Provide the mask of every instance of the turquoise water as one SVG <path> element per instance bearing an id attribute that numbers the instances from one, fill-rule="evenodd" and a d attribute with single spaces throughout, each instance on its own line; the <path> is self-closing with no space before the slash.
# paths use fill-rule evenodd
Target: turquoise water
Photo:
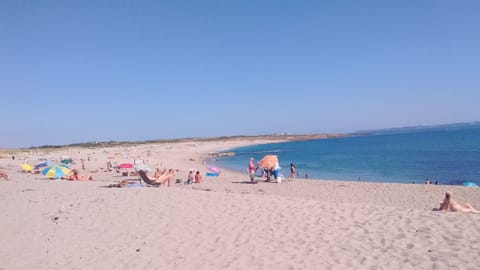
<path id="1" fill-rule="evenodd" d="M 251 146 L 232 149 L 237 155 L 230 157 L 226 157 L 216 161 L 217 166 L 245 172 L 249 157 L 253 156 L 257 162 L 266 154 L 275 154 L 279 157 L 282 175 L 288 175 L 290 162 L 294 163 L 302 179 L 307 173 L 309 178 L 355 181 L 389 182 L 410 183 L 423 183 L 427 178 L 442 184 L 460 184 L 466 181 L 480 183 L 480 124 L 458 128 L 438 128 L 396 133 L 389 133 L 385 132 L 368 135 L 342 138 L 281 143 Z"/>

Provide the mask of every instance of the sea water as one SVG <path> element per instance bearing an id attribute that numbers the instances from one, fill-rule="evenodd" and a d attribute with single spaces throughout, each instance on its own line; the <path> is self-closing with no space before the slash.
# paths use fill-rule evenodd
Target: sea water
<path id="1" fill-rule="evenodd" d="M 337 180 L 408 183 L 423 183 L 427 180 L 441 184 L 460 184 L 467 181 L 480 184 L 480 124 L 457 127 L 434 128 L 396 132 L 378 132 L 367 135 L 354 134 L 350 137 L 256 145 L 231 149 L 236 155 L 229 157 L 225 157 L 215 161 L 218 166 L 242 172 L 246 171 L 249 157 L 254 157 L 255 161 L 260 160 L 264 155 L 271 154 L 278 155 L 282 174 L 287 177 L 290 172 L 290 163 L 295 163 L 299 178 L 330 179 Z"/>

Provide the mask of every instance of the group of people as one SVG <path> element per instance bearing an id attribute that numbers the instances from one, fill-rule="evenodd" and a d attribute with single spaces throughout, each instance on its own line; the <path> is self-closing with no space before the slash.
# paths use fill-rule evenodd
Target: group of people
<path id="1" fill-rule="evenodd" d="M 202 177 L 200 173 L 200 171 L 196 171 L 196 172 L 192 169 L 190 169 L 188 174 L 186 184 L 199 183 L 201 183 L 202 179 Z"/>
<path id="2" fill-rule="evenodd" d="M 271 179 L 269 178 L 273 175 L 276 180 L 278 177 L 278 171 L 279 167 L 277 163 L 275 167 L 269 168 L 262 168 L 262 172 L 261 177 L 266 177 L 267 181 Z M 255 182 L 255 174 L 259 167 L 255 165 L 253 156 L 251 157 L 248 164 L 247 171 L 251 182 Z M 288 179 L 295 179 L 296 173 L 296 168 L 294 164 L 290 162 L 290 173 L 288 177 Z"/>
<path id="3" fill-rule="evenodd" d="M 165 185 L 170 186 L 172 180 L 178 170 L 170 169 L 169 170 L 165 169 L 161 170 L 157 168 L 153 176 L 147 178 L 152 182 Z M 185 184 L 201 183 L 202 181 L 202 177 L 200 173 L 200 171 L 198 171 L 191 169 L 188 174 Z"/>

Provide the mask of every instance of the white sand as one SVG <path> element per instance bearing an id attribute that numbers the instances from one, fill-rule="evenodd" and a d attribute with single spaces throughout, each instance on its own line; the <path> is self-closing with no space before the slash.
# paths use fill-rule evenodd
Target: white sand
<path id="1" fill-rule="evenodd" d="M 480 215 L 432 211 L 443 197 L 445 191 L 451 190 L 456 200 L 469 203 L 480 209 L 480 190 L 476 188 L 411 184 L 384 184 L 330 181 L 298 180 L 293 182 L 248 184 L 246 175 L 224 170 L 219 178 L 204 177 L 205 183 L 193 185 L 174 184 L 170 187 L 104 188 L 107 184 L 136 177 L 122 177 L 113 172 L 95 172 L 93 182 L 52 181 L 37 175 L 19 173 L 19 166 L 26 157 L 33 164 L 41 157 L 58 160 L 62 156 L 68 155 L 77 161 L 74 167 L 80 168 L 80 158 L 85 158 L 87 170 L 103 169 L 107 160 L 115 163 L 132 162 L 134 157 L 153 166 L 179 168 L 177 178 L 184 179 L 189 168 L 196 168 L 204 172 L 206 165 L 202 161 L 210 151 L 264 141 L 260 139 L 255 141 L 243 140 L 200 142 L 199 141 L 100 149 L 69 149 L 45 153 L 17 153 L 14 161 L 5 152 L 0 160 L 0 169 L 9 173 L 10 181 L 0 181 L 0 269 L 478 269 L 480 262 Z"/>

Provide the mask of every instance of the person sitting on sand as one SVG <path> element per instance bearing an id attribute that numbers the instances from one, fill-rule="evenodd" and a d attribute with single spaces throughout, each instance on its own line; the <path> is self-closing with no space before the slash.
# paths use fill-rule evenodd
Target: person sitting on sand
<path id="1" fill-rule="evenodd" d="M 194 178 L 194 183 L 201 183 L 202 179 L 202 176 L 200 175 L 200 171 L 197 171 Z"/>
<path id="2" fill-rule="evenodd" d="M 185 183 L 189 184 L 192 184 L 194 181 L 194 170 L 189 170 L 189 171 L 187 178 L 187 182 Z"/>
<path id="3" fill-rule="evenodd" d="M 440 203 L 440 206 L 438 210 L 453 211 L 457 212 L 470 213 L 480 213 L 480 211 L 476 210 L 471 205 L 467 203 L 463 204 L 458 203 L 452 199 L 452 195 L 451 192 L 447 191 L 444 198 L 443 202 Z"/>
<path id="4" fill-rule="evenodd" d="M 114 169 L 113 168 L 111 161 L 108 161 L 106 164 L 106 168 L 105 172 L 110 172 Z"/>
<path id="5" fill-rule="evenodd" d="M 8 174 L 2 171 L 0 171 L 0 178 L 3 179 L 8 180 Z"/>
<path id="6" fill-rule="evenodd" d="M 80 175 L 77 169 L 73 169 L 71 174 L 69 174 L 66 178 L 67 180 L 74 181 L 89 180 L 93 180 L 93 176 L 91 174 L 86 177 Z"/>

